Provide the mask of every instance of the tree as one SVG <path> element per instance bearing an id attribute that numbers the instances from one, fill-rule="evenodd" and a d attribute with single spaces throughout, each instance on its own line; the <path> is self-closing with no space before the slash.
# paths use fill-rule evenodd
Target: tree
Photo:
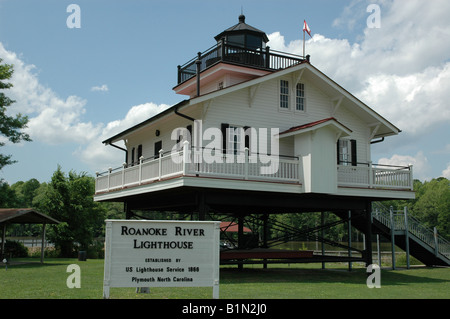
<path id="1" fill-rule="evenodd" d="M 9 184 L 2 179 L 0 179 L 0 208 L 6 208 L 15 207 L 17 200 L 16 194 Z"/>
<path id="2" fill-rule="evenodd" d="M 94 187 L 94 179 L 84 174 L 78 174 L 70 170 L 68 177 L 61 171 L 61 167 L 58 166 L 52 177 L 51 181 L 46 188 L 44 194 L 39 193 L 39 201 L 34 201 L 40 210 L 45 213 L 61 222 L 60 224 L 50 226 L 47 238 L 61 251 L 61 257 L 73 257 L 73 253 L 75 249 L 75 243 L 78 243 L 80 250 L 87 250 L 89 245 L 92 243 L 94 236 L 98 236 L 101 232 L 104 220 L 105 212 L 103 208 L 97 203 L 93 201 Z"/>
<path id="3" fill-rule="evenodd" d="M 23 129 L 27 127 L 28 119 L 26 116 L 22 116 L 20 113 L 14 116 L 7 115 L 7 107 L 8 107 L 15 102 L 9 98 L 1 91 L 0 92 L 0 134 L 7 138 L 10 142 L 15 143 L 22 141 L 32 141 L 29 135 L 21 131 Z M 9 80 L 13 73 L 13 65 L 1 64 L 2 60 L 0 58 L 0 90 L 3 90 L 11 88 L 13 85 L 10 83 L 3 82 L 3 80 Z M 0 154 L 0 169 L 7 165 L 15 163 L 17 161 L 11 160 L 12 156 Z M 0 142 L 0 147 L 5 145 L 5 142 Z"/>
<path id="4" fill-rule="evenodd" d="M 21 181 L 14 183 L 10 188 L 15 191 L 17 199 L 17 203 L 15 207 L 25 208 L 29 208 L 33 206 L 33 198 L 35 197 L 37 189 L 39 189 L 40 185 L 39 181 L 33 178 L 26 182 Z"/>
<path id="5" fill-rule="evenodd" d="M 439 232 L 445 237 L 450 238 L 450 181 L 445 178 L 437 178 L 430 181 L 424 182 L 422 186 L 416 194 L 417 199 L 412 210 L 412 214 L 423 222 L 427 226 L 431 228 L 436 226 Z"/>

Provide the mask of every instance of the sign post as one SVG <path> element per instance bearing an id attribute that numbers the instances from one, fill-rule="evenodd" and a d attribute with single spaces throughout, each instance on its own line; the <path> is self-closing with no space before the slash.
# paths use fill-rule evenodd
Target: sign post
<path id="1" fill-rule="evenodd" d="M 137 220 L 106 220 L 106 229 L 103 298 L 109 298 L 110 287 L 213 287 L 213 299 L 219 299 L 219 244 L 220 222 L 196 221 L 159 221 Z"/>

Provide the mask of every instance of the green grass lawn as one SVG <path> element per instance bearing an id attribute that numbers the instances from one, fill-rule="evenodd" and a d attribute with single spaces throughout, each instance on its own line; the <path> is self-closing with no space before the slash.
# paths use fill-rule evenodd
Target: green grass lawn
<path id="1" fill-rule="evenodd" d="M 366 284 L 367 275 L 364 267 L 355 265 L 352 271 L 347 271 L 347 264 L 339 264 L 327 265 L 327 269 L 322 270 L 320 264 L 298 264 L 294 265 L 269 265 L 269 269 L 263 269 L 261 265 L 245 266 L 241 272 L 235 267 L 222 267 L 220 271 L 220 299 L 417 299 L 450 299 L 450 268 L 440 268 L 415 267 L 409 270 L 403 269 L 397 270 L 381 269 L 381 288 L 369 289 Z M 15 265 L 9 265 L 7 271 L 4 266 L 0 268 L 0 299 L 101 299 L 103 288 L 103 269 L 104 263 L 102 259 L 82 261 L 75 259 L 46 259 L 44 264 L 40 264 L 36 258 L 34 263 Z M 212 295 L 212 288 L 152 288 L 149 294 L 136 293 L 135 288 L 110 288 L 110 299 L 210 299 Z M 66 282 L 69 275 L 66 268 L 71 264 L 79 264 L 81 271 L 81 288 L 68 288 Z"/>

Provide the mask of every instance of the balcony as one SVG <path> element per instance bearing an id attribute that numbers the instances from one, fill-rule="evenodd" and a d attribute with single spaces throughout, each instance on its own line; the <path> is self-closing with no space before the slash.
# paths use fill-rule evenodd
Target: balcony
<path id="1" fill-rule="evenodd" d="M 147 159 L 142 158 L 134 165 L 128 165 L 124 163 L 121 167 L 97 174 L 95 185 L 95 191 L 97 195 L 170 180 L 181 177 L 199 178 L 205 178 L 223 183 L 231 181 L 236 182 L 262 182 L 265 191 L 271 191 L 288 184 L 289 190 L 295 189 L 297 193 L 303 192 L 303 171 L 300 158 L 285 156 L 272 156 L 257 154 L 250 154 L 247 148 L 242 154 L 223 154 L 219 151 L 212 160 L 205 159 L 205 149 L 195 150 L 185 145 L 182 151 L 165 153 L 160 150 L 160 157 Z M 412 172 L 412 167 L 383 167 L 369 163 L 362 166 L 349 166 L 341 165 L 337 166 L 338 187 L 366 189 L 401 190 L 412 190 L 413 181 Z"/>
<path id="2" fill-rule="evenodd" d="M 413 190 L 413 182 L 412 165 L 406 167 L 400 166 L 384 165 L 368 163 L 358 163 L 358 166 L 338 165 L 338 186 L 345 187 L 355 187 L 385 189 Z"/>
<path id="3" fill-rule="evenodd" d="M 97 174 L 95 186 L 96 194 L 114 191 L 170 179 L 174 177 L 188 176 L 195 177 L 206 177 L 220 179 L 250 181 L 272 182 L 292 184 L 301 184 L 300 161 L 295 157 L 265 155 L 266 161 L 261 161 L 261 156 L 249 154 L 248 148 L 241 155 L 229 154 L 218 154 L 209 160 L 205 155 L 205 149 L 195 150 L 186 147 L 183 151 L 166 153 L 160 151 L 160 157 L 147 159 L 142 158 L 134 165 L 129 166 L 124 163 L 121 168 L 110 169 L 106 172 Z M 276 168 L 270 171 L 270 159 L 276 161 Z"/>
<path id="4" fill-rule="evenodd" d="M 224 62 L 228 63 L 271 71 L 282 69 L 298 64 L 306 60 L 303 57 L 296 55 L 276 51 L 269 48 L 255 50 L 234 45 L 227 44 L 223 39 L 214 46 L 202 53 L 198 53 L 198 56 L 192 59 L 183 65 L 178 67 L 178 85 L 190 79 L 199 73 L 213 66 L 220 62 Z"/>

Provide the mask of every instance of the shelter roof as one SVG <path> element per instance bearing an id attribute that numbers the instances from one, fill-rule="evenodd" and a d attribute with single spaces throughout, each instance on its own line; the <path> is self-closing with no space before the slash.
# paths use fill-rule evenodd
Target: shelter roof
<path id="1" fill-rule="evenodd" d="M 239 225 L 237 223 L 233 222 L 221 222 L 220 225 L 220 229 L 221 231 L 232 232 L 238 232 Z M 249 228 L 244 226 L 243 229 L 244 232 L 253 232 Z"/>
<path id="2" fill-rule="evenodd" d="M 60 222 L 53 218 L 49 216 L 39 212 L 31 208 L 8 208 L 4 209 L 0 209 L 0 223 L 6 222 L 10 223 L 23 224 L 59 224 Z"/>

